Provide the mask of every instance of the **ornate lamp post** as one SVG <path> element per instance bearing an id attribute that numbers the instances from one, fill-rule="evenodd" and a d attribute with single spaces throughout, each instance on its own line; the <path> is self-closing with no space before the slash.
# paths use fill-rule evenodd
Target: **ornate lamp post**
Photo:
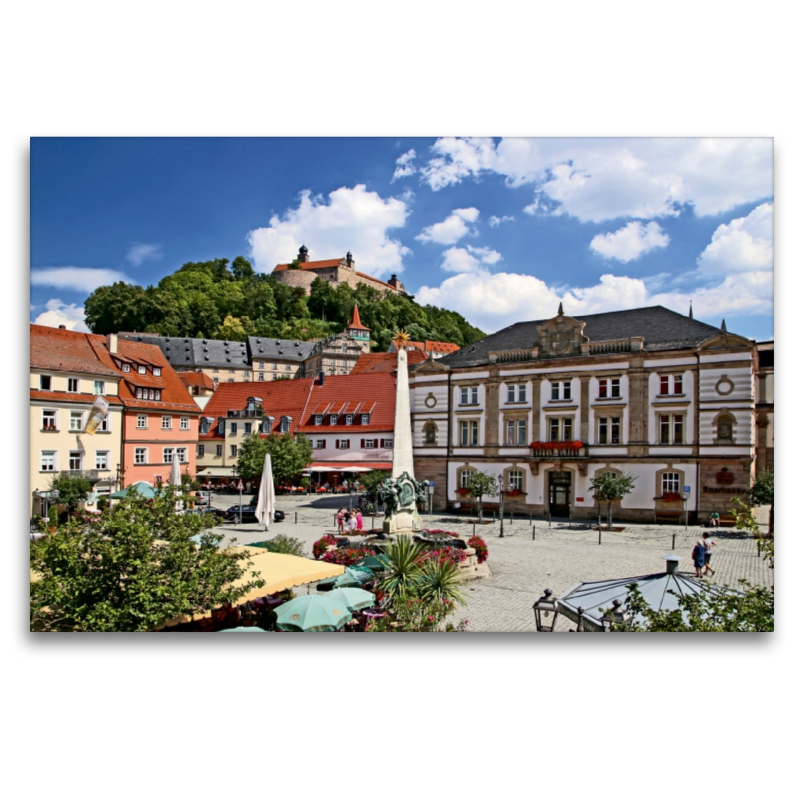
<path id="1" fill-rule="evenodd" d="M 613 608 L 605 613 L 601 619 L 604 632 L 612 632 L 612 626 L 624 629 L 628 627 L 632 619 L 632 616 L 623 605 L 621 600 L 615 598 L 612 602 Z"/>
<path id="2" fill-rule="evenodd" d="M 549 589 L 545 589 L 543 596 L 538 599 L 532 607 L 535 613 L 537 632 L 553 632 L 559 612 L 557 602 L 552 596 L 552 591 Z"/>

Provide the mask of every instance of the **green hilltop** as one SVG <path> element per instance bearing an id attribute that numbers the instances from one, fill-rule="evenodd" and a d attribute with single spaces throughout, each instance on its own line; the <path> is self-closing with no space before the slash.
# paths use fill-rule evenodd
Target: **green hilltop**
<path id="1" fill-rule="evenodd" d="M 471 325 L 458 313 L 428 305 L 420 306 L 412 296 L 381 292 L 363 283 L 354 288 L 346 284 L 333 285 L 317 277 L 312 284 L 310 297 L 303 289 L 282 284 L 269 275 L 256 272 L 247 259 L 239 255 L 231 263 L 226 259 L 186 263 L 173 273 L 162 278 L 156 286 L 143 287 L 123 282 L 97 288 L 84 303 L 86 322 L 93 333 L 104 334 L 121 331 L 150 332 L 165 336 L 206 338 L 244 341 L 248 335 L 286 339 L 307 340 L 322 338 L 341 331 L 350 319 L 357 302 L 362 323 L 371 329 L 371 343 L 373 351 L 387 351 L 393 331 L 403 328 L 413 340 L 431 340 L 451 342 L 463 347 L 484 337 L 485 333 Z"/>

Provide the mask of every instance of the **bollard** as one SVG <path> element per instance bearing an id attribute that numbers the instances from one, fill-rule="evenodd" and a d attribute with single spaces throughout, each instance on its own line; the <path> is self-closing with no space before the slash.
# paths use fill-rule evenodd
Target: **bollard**
<path id="1" fill-rule="evenodd" d="M 675 550 L 676 542 L 676 535 L 673 531 L 672 540 L 672 548 L 673 552 Z"/>
<path id="2" fill-rule="evenodd" d="M 510 513 L 510 519 L 509 524 L 512 525 L 513 525 L 513 509 Z"/>
<path id="3" fill-rule="evenodd" d="M 552 525 L 552 517 L 550 512 L 548 510 L 548 527 L 551 527 Z"/>
<path id="4" fill-rule="evenodd" d="M 476 524 L 473 520 L 473 533 L 472 531 L 473 538 L 476 534 Z"/>
<path id="5" fill-rule="evenodd" d="M 298 518 L 298 512 L 295 512 L 295 524 L 297 524 Z"/>
<path id="6" fill-rule="evenodd" d="M 532 527 L 533 524 L 532 519 L 532 512 L 530 512 L 529 515 L 529 523 Z"/>
<path id="7" fill-rule="evenodd" d="M 372 519 L 372 528 L 374 531 L 375 527 L 375 517 L 373 514 Z"/>
<path id="8" fill-rule="evenodd" d="M 598 545 L 601 545 L 602 543 L 601 539 L 602 535 L 602 533 L 601 529 L 598 529 Z"/>
<path id="9" fill-rule="evenodd" d="M 571 520 L 569 520 L 568 523 L 568 529 L 572 530 L 571 529 Z"/>
<path id="10" fill-rule="evenodd" d="M 493 515 L 492 519 L 493 525 L 496 521 L 496 513 L 493 509 L 492 515 Z"/>
<path id="11" fill-rule="evenodd" d="M 532 538 L 534 542 L 535 541 L 536 535 L 536 528 L 537 527 L 533 526 Z"/>

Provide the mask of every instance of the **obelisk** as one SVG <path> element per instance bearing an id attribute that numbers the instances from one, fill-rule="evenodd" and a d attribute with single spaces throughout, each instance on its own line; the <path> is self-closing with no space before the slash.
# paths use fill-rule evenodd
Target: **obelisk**
<path id="1" fill-rule="evenodd" d="M 407 350 L 401 345 L 398 349 L 397 359 L 396 404 L 394 428 L 394 443 L 392 477 L 396 479 L 405 472 L 414 479 L 410 399 Z"/>

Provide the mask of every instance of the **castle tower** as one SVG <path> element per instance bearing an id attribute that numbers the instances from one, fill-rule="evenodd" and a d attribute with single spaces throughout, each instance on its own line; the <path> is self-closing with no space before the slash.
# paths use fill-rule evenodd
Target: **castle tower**
<path id="1" fill-rule="evenodd" d="M 354 307 L 351 319 L 346 328 L 346 333 L 354 340 L 362 346 L 362 352 L 369 352 L 370 340 L 370 329 L 362 324 L 357 304 Z"/>
<path id="2" fill-rule="evenodd" d="M 308 248 L 303 244 L 299 250 L 298 261 L 302 263 L 309 261 Z"/>

